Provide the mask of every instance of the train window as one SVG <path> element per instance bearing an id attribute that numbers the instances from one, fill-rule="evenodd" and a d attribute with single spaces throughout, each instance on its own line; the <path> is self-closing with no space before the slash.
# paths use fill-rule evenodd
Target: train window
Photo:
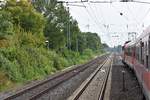
<path id="1" fill-rule="evenodd" d="M 149 67 L 149 70 L 150 68 L 149 64 L 150 66 L 150 58 L 149 60 L 150 56 L 150 37 L 149 35 L 148 46 L 148 58 L 147 63 L 148 61 L 148 66 L 146 67 Z"/>
<path id="2" fill-rule="evenodd" d="M 139 60 L 139 47 L 137 47 L 136 56 L 137 54 L 137 60 Z"/>
<path id="3" fill-rule="evenodd" d="M 139 60 L 139 49 L 138 51 L 139 47 L 136 47 L 136 59 Z"/>
<path id="4" fill-rule="evenodd" d="M 135 57 L 137 60 L 137 47 L 135 47 Z"/>
<path id="5" fill-rule="evenodd" d="M 139 62 L 140 59 L 139 48 L 138 46 L 137 50 L 137 54 L 138 58 L 137 56 Z"/>
<path id="6" fill-rule="evenodd" d="M 135 60 L 136 57 L 136 47 L 133 47 L 133 56 Z"/>
<path id="7" fill-rule="evenodd" d="M 137 59 L 138 58 L 137 51 L 137 45 L 135 48 L 135 58 Z"/>
<path id="8" fill-rule="evenodd" d="M 149 61 L 148 52 L 148 42 L 145 42 L 145 56 L 146 54 L 145 61 L 145 65 L 147 69 L 148 67 L 148 59 Z"/>
<path id="9" fill-rule="evenodd" d="M 150 38 L 149 36 L 148 45 L 148 53 L 150 56 Z"/>
<path id="10" fill-rule="evenodd" d="M 148 68 L 148 55 L 146 55 L 146 68 Z"/>
<path id="11" fill-rule="evenodd" d="M 148 48 L 147 43 L 146 41 L 145 48 L 145 52 L 147 55 L 147 50 Z"/>
<path id="12" fill-rule="evenodd" d="M 130 46 L 129 51 L 129 56 L 131 56 L 131 52 L 132 48 Z"/>
<path id="13" fill-rule="evenodd" d="M 137 59 L 136 49 L 136 45 L 134 48 L 134 58 Z"/>
<path id="14" fill-rule="evenodd" d="M 125 46 L 122 46 L 122 51 L 125 50 Z"/>
<path id="15" fill-rule="evenodd" d="M 127 48 L 127 54 L 129 57 L 129 48 Z"/>
<path id="16" fill-rule="evenodd" d="M 131 48 L 129 48 L 129 57 L 131 54 Z"/>
<path id="17" fill-rule="evenodd" d="M 128 56 L 130 56 L 130 48 L 128 48 Z"/>
<path id="18" fill-rule="evenodd" d="M 141 53 L 140 58 L 142 59 L 140 59 L 142 64 L 144 64 L 143 53 L 144 49 L 143 51 L 144 42 L 141 41 L 140 44 L 140 50 L 141 48 L 140 52 L 141 51 L 140 55 Z"/>

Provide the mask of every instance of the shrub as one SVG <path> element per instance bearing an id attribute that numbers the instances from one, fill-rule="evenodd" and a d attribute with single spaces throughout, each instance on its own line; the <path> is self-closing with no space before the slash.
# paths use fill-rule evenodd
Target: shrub
<path id="1" fill-rule="evenodd" d="M 20 69 L 16 62 L 17 61 L 12 62 L 10 61 L 1 54 L 0 57 L 0 69 L 5 71 L 7 74 L 7 76 L 11 79 L 9 80 L 18 81 L 22 80 L 22 75 L 19 69 Z"/>

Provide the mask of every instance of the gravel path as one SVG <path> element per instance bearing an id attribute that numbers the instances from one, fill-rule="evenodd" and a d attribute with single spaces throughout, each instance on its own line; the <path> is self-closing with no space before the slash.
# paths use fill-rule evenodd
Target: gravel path
<path id="1" fill-rule="evenodd" d="M 143 97 L 142 92 L 140 88 L 137 80 L 134 74 L 131 70 L 132 69 L 130 69 L 121 62 L 121 58 L 120 56 L 116 56 L 115 60 L 114 58 L 114 63 L 112 69 L 111 68 L 111 73 L 108 80 L 107 87 L 105 93 L 104 100 L 142 100 Z M 122 71 L 125 71 L 125 91 L 123 91 L 123 76 Z"/>

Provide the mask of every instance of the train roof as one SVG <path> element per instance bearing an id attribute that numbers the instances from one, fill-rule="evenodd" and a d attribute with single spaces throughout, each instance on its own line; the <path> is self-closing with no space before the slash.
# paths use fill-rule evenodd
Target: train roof
<path id="1" fill-rule="evenodd" d="M 140 42 L 140 40 L 150 34 L 150 26 L 146 28 L 142 33 L 136 40 L 125 43 L 126 46 L 131 46 L 131 47 L 135 44 Z"/>

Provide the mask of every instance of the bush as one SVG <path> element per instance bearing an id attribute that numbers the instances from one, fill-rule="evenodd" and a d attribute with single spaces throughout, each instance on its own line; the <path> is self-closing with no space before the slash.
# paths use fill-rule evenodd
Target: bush
<path id="1" fill-rule="evenodd" d="M 17 65 L 16 61 L 10 62 L 12 61 L 10 61 L 1 54 L 0 55 L 0 69 L 5 71 L 7 74 L 6 75 L 11 79 L 9 80 L 17 81 L 21 81 L 22 79 L 22 75 L 19 70 L 20 70 L 19 66 Z"/>
<path id="2" fill-rule="evenodd" d="M 21 81 L 25 80 L 38 79 L 39 77 L 47 75 L 55 71 L 55 68 L 53 66 L 53 60 L 51 60 L 46 56 L 43 53 L 43 51 L 46 52 L 43 50 L 38 49 L 40 48 L 8 48 L 6 49 L 1 49 L 0 52 L 0 65 L 2 70 L 5 70 L 9 78 L 14 81 Z M 47 53 L 47 55 L 51 56 L 52 53 Z"/>

